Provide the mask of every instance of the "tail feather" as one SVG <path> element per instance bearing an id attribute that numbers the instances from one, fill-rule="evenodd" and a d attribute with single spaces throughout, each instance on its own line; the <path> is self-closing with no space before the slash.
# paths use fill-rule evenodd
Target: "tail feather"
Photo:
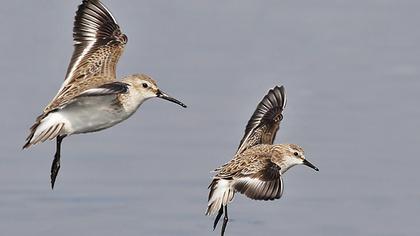
<path id="1" fill-rule="evenodd" d="M 28 137 L 26 138 L 26 142 L 23 147 L 23 149 L 27 148 L 38 143 L 44 142 L 44 141 L 53 139 L 59 135 L 62 130 L 64 126 L 64 123 L 59 121 L 53 114 L 54 113 L 51 113 L 47 114 L 43 114 L 37 117 L 36 122 L 32 126 L 30 129 L 30 133 Z"/>
<path id="2" fill-rule="evenodd" d="M 32 138 L 33 140 L 34 134 L 35 132 L 39 125 L 40 125 L 41 121 L 45 116 L 45 114 L 42 114 L 37 117 L 35 122 L 30 128 L 30 133 L 26 139 L 26 143 L 24 145 L 22 149 L 24 149 L 29 147 L 32 145 L 31 142 Z"/>
<path id="3" fill-rule="evenodd" d="M 208 207 L 206 213 L 206 215 L 212 215 L 218 212 L 222 207 L 227 205 L 230 201 L 231 202 L 234 196 L 235 191 L 231 186 L 231 182 L 230 180 L 222 179 L 213 179 L 213 180 L 209 187 L 210 191 L 208 201 Z"/>

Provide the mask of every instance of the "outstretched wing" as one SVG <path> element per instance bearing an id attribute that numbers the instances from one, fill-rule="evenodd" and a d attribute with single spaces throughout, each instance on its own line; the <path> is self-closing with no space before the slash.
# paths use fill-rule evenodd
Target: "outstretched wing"
<path id="1" fill-rule="evenodd" d="M 246 127 L 245 134 L 241 141 L 236 154 L 242 153 L 245 150 L 255 145 L 260 144 L 272 144 L 274 140 L 279 127 L 280 122 L 283 118 L 282 113 L 286 105 L 286 95 L 285 90 L 283 86 L 279 87 L 277 86 L 272 89 L 267 93 L 258 105 L 255 111 L 248 122 Z"/>
<path id="2" fill-rule="evenodd" d="M 123 52 L 124 47 L 127 42 L 127 37 L 121 31 L 116 21 L 108 9 L 98 0 L 84 0 L 77 10 L 75 18 L 73 31 L 74 47 L 74 51 L 69 65 L 64 83 L 53 100 L 44 110 L 45 113 L 60 107 L 85 90 L 102 85 L 102 84 L 114 81 L 116 77 L 116 65 Z"/>
<path id="3" fill-rule="evenodd" d="M 235 190 L 243 194 L 252 199 L 257 200 L 272 200 L 280 198 L 282 194 L 283 190 L 283 184 L 282 179 L 280 173 L 280 167 L 275 164 L 267 159 L 260 165 L 254 166 L 249 172 L 246 168 L 240 173 L 236 174 L 234 186 Z"/>

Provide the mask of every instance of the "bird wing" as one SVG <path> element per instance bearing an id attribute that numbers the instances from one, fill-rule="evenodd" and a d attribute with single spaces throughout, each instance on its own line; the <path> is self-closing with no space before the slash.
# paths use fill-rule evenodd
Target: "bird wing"
<path id="1" fill-rule="evenodd" d="M 255 165 L 250 165 L 239 173 L 235 174 L 235 181 L 234 185 L 235 190 L 243 194 L 252 199 L 257 200 L 272 200 L 280 198 L 282 194 L 283 190 L 283 184 L 282 179 L 280 173 L 280 167 L 268 159 L 264 160 Z"/>
<path id="2" fill-rule="evenodd" d="M 74 50 L 67 72 L 65 80 L 57 94 L 47 107 L 43 110 L 45 114 L 64 105 L 82 92 L 88 89 L 99 86 L 105 83 L 115 81 L 116 77 L 116 65 L 123 51 L 128 39 L 121 31 L 119 26 L 109 10 L 98 0 L 84 0 L 77 10 L 75 18 L 73 32 Z"/>
<path id="3" fill-rule="evenodd" d="M 118 99 L 119 95 L 127 93 L 130 85 L 119 81 L 115 81 L 110 83 L 104 84 L 98 87 L 93 88 L 86 90 L 77 96 L 68 101 L 62 108 L 63 109 L 65 108 L 69 110 L 72 109 L 88 109 L 93 106 L 100 110 L 104 108 L 108 110 L 111 104 L 117 105 L 121 101 Z"/>
<path id="4" fill-rule="evenodd" d="M 113 82 L 104 84 L 100 86 L 86 90 L 79 95 L 74 98 L 87 97 L 113 95 L 118 94 L 127 93 L 130 85 L 122 82 L 116 81 Z"/>
<path id="5" fill-rule="evenodd" d="M 276 134 L 279 128 L 280 121 L 283 119 L 282 112 L 286 105 L 286 95 L 285 90 L 283 86 L 280 87 L 276 86 L 267 93 L 257 107 L 247 124 L 244 135 L 237 150 L 236 154 L 240 154 L 247 149 L 258 144 L 273 144 Z"/>
<path id="6" fill-rule="evenodd" d="M 105 110 L 111 112 L 118 112 L 119 109 L 121 109 L 121 95 L 127 93 L 128 89 L 124 89 L 123 87 L 118 87 L 118 84 L 116 89 L 110 89 L 105 87 L 110 85 L 106 83 L 104 87 L 98 87 L 87 90 L 78 96 L 75 97 L 63 105 L 62 109 L 67 109 L 65 110 L 69 113 L 84 114 L 85 116 L 88 111 L 89 115 L 93 117 L 98 114 Z M 98 117 L 98 119 L 102 119 L 102 117 Z"/>

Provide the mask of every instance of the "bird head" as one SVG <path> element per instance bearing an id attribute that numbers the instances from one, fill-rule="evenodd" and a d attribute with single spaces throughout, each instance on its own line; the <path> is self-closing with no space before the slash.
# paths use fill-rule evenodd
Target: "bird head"
<path id="1" fill-rule="evenodd" d="M 279 160 L 277 161 L 277 165 L 279 165 L 283 173 L 288 169 L 293 166 L 302 164 L 307 166 L 317 171 L 319 171 L 319 169 L 307 160 L 306 159 L 304 153 L 304 149 L 301 147 L 295 144 L 279 144 L 281 145 L 276 145 L 274 149 L 275 160 Z"/>
<path id="2" fill-rule="evenodd" d="M 144 74 L 138 74 L 130 76 L 127 79 L 134 88 L 139 95 L 145 100 L 151 98 L 156 97 L 170 101 L 179 105 L 185 108 L 187 107 L 185 104 L 163 92 L 157 85 L 155 81 L 148 76 Z"/>

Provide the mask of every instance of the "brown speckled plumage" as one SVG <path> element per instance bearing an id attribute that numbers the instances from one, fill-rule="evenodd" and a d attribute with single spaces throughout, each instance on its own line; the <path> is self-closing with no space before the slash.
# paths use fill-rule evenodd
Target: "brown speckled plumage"
<path id="1" fill-rule="evenodd" d="M 241 153 L 248 148 L 253 146 L 257 144 L 272 144 L 275 138 L 277 132 L 279 128 L 280 123 L 283 118 L 282 112 L 285 108 L 287 103 L 285 90 L 283 86 L 279 87 L 276 86 L 268 92 L 257 106 L 256 110 L 255 110 L 247 124 L 244 135 L 242 139 L 238 148 L 237 153 Z"/>
<path id="2" fill-rule="evenodd" d="M 101 2 L 93 0 L 84 0 L 76 13 L 73 36 L 74 40 L 74 51 L 69 65 L 64 84 L 55 97 L 44 110 L 44 114 L 48 112 L 64 105 L 85 90 L 99 86 L 116 80 L 116 66 L 127 42 L 127 36 L 122 33 L 119 26 L 112 15 Z"/>
<path id="3" fill-rule="evenodd" d="M 173 102 L 181 106 L 186 107 L 183 103 L 165 93 L 157 87 L 156 82 L 146 75 L 140 74 L 128 76 L 119 81 L 116 80 L 116 65 L 123 52 L 128 39 L 122 32 L 109 10 L 98 0 L 83 0 L 76 13 L 73 30 L 74 50 L 64 82 L 54 98 L 44 109 L 42 114 L 38 116 L 30 131 L 23 148 L 27 148 L 33 145 L 49 140 L 56 139 L 56 151 L 51 169 L 51 183 L 53 188 L 60 167 L 61 145 L 64 138 L 70 135 L 94 132 L 109 128 L 127 119 L 134 114 L 145 100 L 156 97 Z"/>
<path id="4" fill-rule="evenodd" d="M 30 129 L 30 133 L 26 140 L 24 149 L 37 142 L 30 142 L 36 129 L 42 120 L 51 112 L 64 106 L 84 91 L 91 89 L 116 80 L 116 66 L 120 57 L 123 52 L 128 39 L 126 35 L 122 33 L 119 26 L 114 18 L 107 8 L 99 0 L 84 0 L 77 10 L 75 18 L 73 32 L 74 50 L 63 85 L 51 102 L 45 107 L 42 114 L 38 116 L 34 124 Z M 49 136 L 50 139 L 55 137 Z"/>
<path id="5" fill-rule="evenodd" d="M 283 183 L 281 175 L 291 167 L 295 165 L 305 163 L 304 152 L 302 148 L 295 144 L 280 144 L 272 145 L 279 127 L 280 122 L 283 118 L 282 113 L 286 105 L 286 96 L 284 88 L 276 86 L 268 92 L 257 106 L 246 127 L 245 132 L 235 155 L 231 161 L 216 169 L 216 173 L 209 187 L 208 205 L 206 215 L 211 215 L 217 213 L 213 227 L 215 228 L 222 214 L 225 213 L 224 221 L 222 227 L 221 234 L 224 235 L 228 219 L 227 214 L 227 206 L 233 199 L 236 192 L 241 193 L 254 200 L 272 200 L 279 199 L 283 192 Z M 316 170 L 318 169 L 306 161 L 307 165 L 309 165 Z"/>

